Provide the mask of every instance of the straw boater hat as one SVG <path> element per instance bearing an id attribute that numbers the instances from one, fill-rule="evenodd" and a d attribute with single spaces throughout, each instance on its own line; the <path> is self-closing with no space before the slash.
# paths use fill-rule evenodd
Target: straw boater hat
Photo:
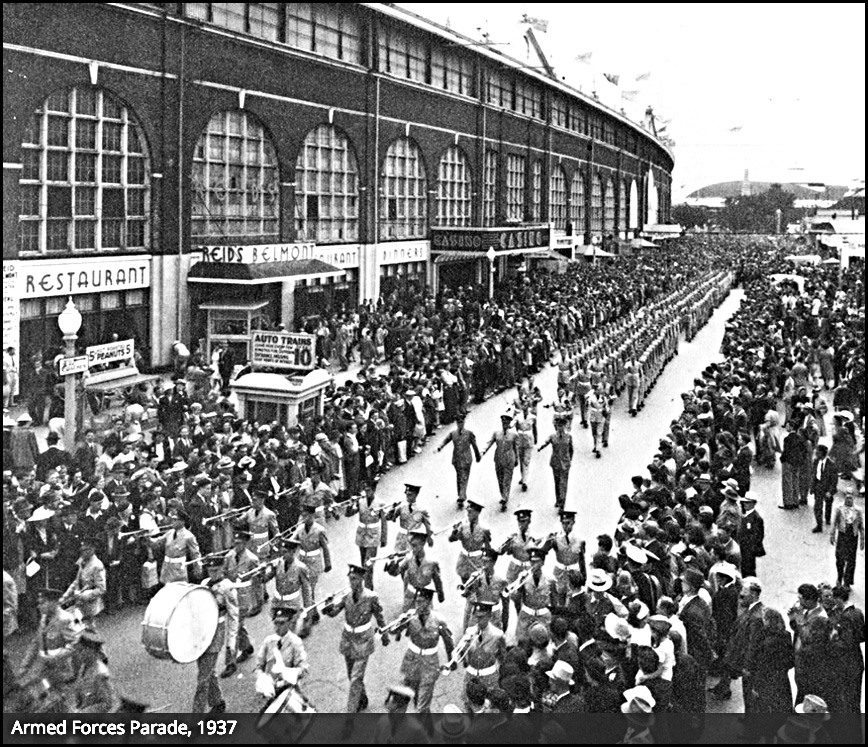
<path id="1" fill-rule="evenodd" d="M 588 580 L 587 585 L 590 590 L 600 592 L 604 592 L 611 588 L 613 584 L 611 577 L 602 569 L 593 569 L 590 574 Z"/>

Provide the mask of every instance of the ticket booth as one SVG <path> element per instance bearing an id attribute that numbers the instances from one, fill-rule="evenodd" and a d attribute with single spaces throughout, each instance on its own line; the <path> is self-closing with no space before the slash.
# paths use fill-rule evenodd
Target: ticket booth
<path id="1" fill-rule="evenodd" d="M 251 337 L 253 331 L 267 328 L 269 300 L 248 302 L 204 303 L 199 305 L 199 309 L 206 313 L 206 354 L 209 361 L 213 347 L 217 343 L 232 350 L 235 361 L 243 362 L 252 358 Z"/>
<path id="2" fill-rule="evenodd" d="M 293 376 L 274 373 L 256 372 L 239 377 L 230 385 L 236 394 L 239 402 L 239 417 L 263 423 L 269 423 L 275 421 L 288 427 L 296 424 L 302 420 L 323 414 L 325 391 L 333 381 L 333 376 L 323 369 L 316 369 L 305 374 Z"/>

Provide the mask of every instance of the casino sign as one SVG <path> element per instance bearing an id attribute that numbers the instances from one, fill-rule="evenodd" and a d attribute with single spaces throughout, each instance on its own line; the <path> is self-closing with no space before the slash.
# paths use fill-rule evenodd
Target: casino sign
<path id="1" fill-rule="evenodd" d="M 549 225 L 537 225 L 535 226 L 484 228 L 432 228 L 432 252 L 437 253 L 447 252 L 465 253 L 469 256 L 483 256 L 491 247 L 499 255 L 522 253 L 550 249 L 551 230 Z"/>

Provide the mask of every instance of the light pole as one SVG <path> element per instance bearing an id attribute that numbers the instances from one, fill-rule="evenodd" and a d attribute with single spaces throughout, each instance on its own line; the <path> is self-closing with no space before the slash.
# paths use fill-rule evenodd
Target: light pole
<path id="1" fill-rule="evenodd" d="M 65 380 L 64 425 L 64 446 L 68 454 L 74 449 L 77 425 L 76 418 L 77 409 L 76 394 L 77 373 L 68 373 Z M 66 357 L 71 358 L 75 356 L 75 345 L 82 322 L 82 316 L 74 304 L 71 295 L 66 306 L 58 318 L 58 325 L 63 335 Z"/>
<path id="2" fill-rule="evenodd" d="M 494 273 L 496 253 L 494 247 L 489 247 L 486 255 L 490 263 L 489 268 L 489 301 L 493 300 L 494 288 Z"/>

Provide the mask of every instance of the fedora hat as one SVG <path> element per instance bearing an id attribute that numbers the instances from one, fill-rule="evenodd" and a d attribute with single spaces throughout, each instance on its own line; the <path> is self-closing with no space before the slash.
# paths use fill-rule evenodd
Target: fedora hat
<path id="1" fill-rule="evenodd" d="M 600 592 L 604 592 L 611 588 L 613 584 L 611 577 L 602 569 L 593 569 L 590 574 L 588 580 L 587 585 L 590 590 Z"/>
<path id="2" fill-rule="evenodd" d="M 549 678 L 554 680 L 555 679 L 571 686 L 574 685 L 574 681 L 573 677 L 574 673 L 573 667 L 568 663 L 562 660 L 557 660 L 551 670 L 546 673 Z"/>

